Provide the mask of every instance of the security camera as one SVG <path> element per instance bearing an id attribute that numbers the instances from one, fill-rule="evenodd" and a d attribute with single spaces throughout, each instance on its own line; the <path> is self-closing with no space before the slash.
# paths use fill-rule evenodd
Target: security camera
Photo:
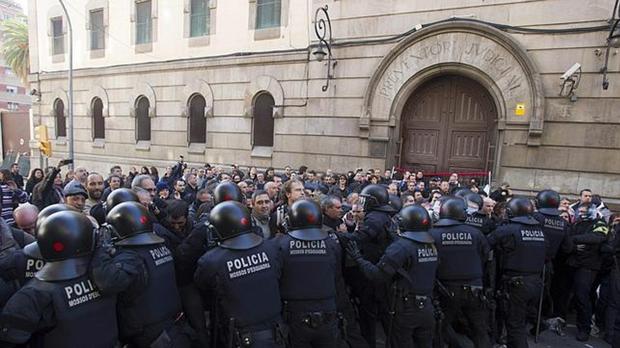
<path id="1" fill-rule="evenodd" d="M 572 67 L 567 70 L 561 77 L 562 80 L 567 80 L 571 78 L 574 74 L 581 70 L 581 64 L 579 63 L 575 63 Z"/>
<path id="2" fill-rule="evenodd" d="M 30 91 L 30 95 L 33 96 L 35 96 L 39 94 L 38 90 L 37 89 L 33 89 Z"/>

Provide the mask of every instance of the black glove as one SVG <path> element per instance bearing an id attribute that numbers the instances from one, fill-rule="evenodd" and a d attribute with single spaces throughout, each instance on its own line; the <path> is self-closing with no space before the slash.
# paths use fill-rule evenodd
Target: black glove
<path id="1" fill-rule="evenodd" d="M 358 261 L 362 259 L 362 255 L 356 241 L 349 240 L 346 244 L 346 245 L 345 249 L 347 253 L 353 260 Z"/>

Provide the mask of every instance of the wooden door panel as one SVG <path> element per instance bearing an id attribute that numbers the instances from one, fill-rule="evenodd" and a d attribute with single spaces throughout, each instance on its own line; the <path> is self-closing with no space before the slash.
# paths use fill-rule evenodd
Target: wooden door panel
<path id="1" fill-rule="evenodd" d="M 408 131 L 407 136 L 408 141 L 406 151 L 406 158 L 407 162 L 415 163 L 436 162 L 440 152 L 439 145 L 440 135 L 438 130 L 428 129 L 412 129 Z"/>
<path id="2" fill-rule="evenodd" d="M 449 166 L 456 166 L 469 167 L 484 168 L 484 163 L 486 155 L 487 145 L 487 133 L 485 132 L 452 131 L 450 138 Z"/>
<path id="3" fill-rule="evenodd" d="M 487 90 L 478 83 L 468 78 L 457 76 L 443 76 L 430 81 L 418 89 L 407 102 L 403 110 L 402 123 L 402 134 L 404 141 L 401 157 L 403 164 L 417 169 L 427 165 L 431 171 L 479 171 L 487 168 L 487 152 L 489 144 L 494 144 L 495 121 L 496 115 L 495 106 Z"/>

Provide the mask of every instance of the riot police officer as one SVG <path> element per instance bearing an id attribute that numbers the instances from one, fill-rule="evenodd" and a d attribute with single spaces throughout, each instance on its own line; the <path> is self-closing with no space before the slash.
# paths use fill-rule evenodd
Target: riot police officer
<path id="1" fill-rule="evenodd" d="M 556 312 L 565 318 L 566 312 L 562 309 L 566 308 L 562 300 L 567 298 L 566 290 L 570 285 L 570 280 L 566 270 L 565 262 L 568 255 L 572 250 L 572 244 L 568 236 L 568 224 L 560 215 L 558 208 L 560 203 L 560 196 L 556 191 L 550 190 L 543 190 L 538 193 L 536 197 L 536 203 L 537 211 L 532 215 L 540 224 L 545 235 L 545 241 L 547 245 L 545 271 L 545 302 L 548 308 L 548 312 L 554 311 L 554 305 L 557 304 Z M 555 260 L 559 255 L 559 260 Z"/>
<path id="2" fill-rule="evenodd" d="M 213 192 L 214 204 L 216 205 L 219 203 L 226 201 L 235 201 L 243 203 L 244 198 L 243 194 L 240 189 L 239 186 L 231 182 L 222 182 L 216 186 Z"/>
<path id="3" fill-rule="evenodd" d="M 125 188 L 120 188 L 111 192 L 107 197 L 106 201 L 98 203 L 92 207 L 90 211 L 90 215 L 97 221 L 100 226 L 104 224 L 106 219 L 107 213 L 113 208 L 117 205 L 121 203 L 131 201 L 135 202 L 139 202 L 139 198 L 137 194 L 133 191 L 129 189 Z"/>
<path id="4" fill-rule="evenodd" d="M 338 320 L 336 302 L 336 295 L 337 281 L 341 274 L 341 255 L 339 247 L 326 231 L 322 230 L 322 216 L 320 207 L 316 202 L 303 199 L 293 203 L 289 210 L 289 232 L 277 240 L 280 249 L 282 260 L 282 276 L 280 280 L 281 297 L 285 304 L 284 312 L 285 320 L 290 327 L 292 347 L 336 347 L 338 340 Z"/>
<path id="5" fill-rule="evenodd" d="M 602 245 L 607 241 L 609 229 L 601 218 L 599 218 L 596 209 L 592 206 L 582 205 L 578 207 L 576 221 L 571 227 L 569 231 L 569 237 L 573 246 L 573 251 L 566 262 L 570 265 L 574 271 L 573 282 L 574 300 L 575 299 L 577 314 L 577 321 L 576 325 L 578 330 L 576 339 L 580 341 L 588 341 L 591 327 L 592 305 L 590 297 L 596 279 L 602 267 L 603 263 Z"/>
<path id="6" fill-rule="evenodd" d="M 184 311 L 192 328 L 196 331 L 199 340 L 203 346 L 207 344 L 208 340 L 208 333 L 206 329 L 206 320 L 204 314 L 204 304 L 199 292 L 194 283 L 194 276 L 199 258 L 208 250 L 217 246 L 217 234 L 209 222 L 209 214 L 205 214 L 194 227 L 190 233 L 181 243 L 176 249 L 175 262 L 178 284 Z M 217 185 L 214 190 L 214 206 L 226 201 L 243 202 L 243 196 L 239 188 L 236 184 L 229 182 L 222 182 Z"/>
<path id="7" fill-rule="evenodd" d="M 281 316 L 282 307 L 278 280 L 281 272 L 277 245 L 273 241 L 265 240 L 257 233 L 251 223 L 251 215 L 247 208 L 237 201 L 227 201 L 218 204 L 211 211 L 210 222 L 218 236 L 218 245 L 208 251 L 199 259 L 195 277 L 196 284 L 202 291 L 204 297 L 212 299 L 212 322 L 214 347 L 283 347 L 285 342 Z"/>
<path id="8" fill-rule="evenodd" d="M 347 234 L 348 238 L 357 242 L 365 259 L 373 263 L 377 263 L 395 234 L 397 227 L 392 219 L 395 209 L 389 204 L 389 195 L 386 188 L 380 185 L 371 184 L 365 187 L 360 194 L 360 203 L 363 207 L 365 214 L 363 222 L 357 231 Z M 389 318 L 386 300 L 388 296 L 388 290 L 385 284 L 369 284 L 362 274 L 349 276 L 349 281 L 353 294 L 359 301 L 359 308 L 360 326 L 363 335 L 371 348 L 376 346 L 376 327 L 377 317 L 381 322 L 385 332 L 387 331 Z"/>
<path id="9" fill-rule="evenodd" d="M 0 320 L 0 342 L 11 344 L 23 344 L 32 338 L 32 346 L 43 347 L 80 347 L 86 344 L 90 347 L 110 348 L 116 345 L 118 340 L 116 313 L 116 297 L 102 294 L 88 275 L 88 268 L 95 245 L 95 231 L 89 219 L 81 213 L 70 211 L 62 211 L 49 216 L 38 229 L 37 242 L 42 256 L 46 263 L 33 279 L 18 291 L 9 301 L 3 311 Z"/>
<path id="10" fill-rule="evenodd" d="M 546 249 L 545 235 L 537 220 L 532 217 L 533 207 L 529 199 L 522 197 L 514 197 L 507 204 L 508 223 L 501 225 L 489 237 L 489 243 L 494 249 L 496 254 L 500 261 L 499 275 L 501 280 L 501 289 L 504 296 L 503 300 L 506 313 L 507 342 L 509 347 L 527 347 L 526 321 L 529 308 L 538 308 L 542 282 L 541 276 L 544 268 Z"/>
<path id="11" fill-rule="evenodd" d="M 20 282 L 23 284 L 34 277 L 35 273 L 43 267 L 45 263 L 42 256 L 36 241 L 29 244 L 24 247 L 23 252 L 24 257 L 21 269 Z M 38 215 L 35 230 L 37 234 L 40 227 L 49 216 L 61 211 L 78 211 L 70 206 L 60 203 L 49 206 L 40 211 Z"/>
<path id="12" fill-rule="evenodd" d="M 6 302 L 19 288 L 20 272 L 23 256 L 22 250 L 18 243 L 14 238 L 13 234 L 10 227 L 3 218 L 0 217 L 0 310 Z"/>
<path id="13" fill-rule="evenodd" d="M 475 347 L 489 347 L 490 343 L 487 328 L 487 321 L 486 300 L 484 295 L 483 286 L 484 267 L 488 260 L 489 248 L 486 239 L 478 229 L 465 224 L 467 216 L 466 211 L 467 207 L 465 202 L 462 198 L 454 197 L 448 197 L 441 203 L 438 220 L 430 232 L 434 239 L 438 250 L 440 261 L 438 271 L 438 277 L 442 284 L 441 289 L 445 289 L 441 295 L 441 304 L 445 317 L 444 333 L 451 333 L 454 325 L 459 318 L 464 319 L 470 332 L 465 332 L 473 342 Z M 450 334 L 445 337 L 450 340 L 454 335 Z"/>
<path id="14" fill-rule="evenodd" d="M 363 258 L 355 242 L 350 242 L 347 247 L 347 251 L 359 265 L 364 275 L 374 281 L 392 283 L 390 298 L 390 312 L 393 316 L 390 331 L 388 338 L 391 347 L 432 347 L 435 316 L 433 304 L 431 300 L 438 264 L 438 254 L 434 244 L 434 240 L 428 232 L 431 226 L 431 218 L 426 209 L 420 206 L 407 206 L 400 213 L 400 234 L 386 250 L 376 266 Z"/>
<path id="15" fill-rule="evenodd" d="M 100 269 L 116 269 L 115 273 L 104 274 L 97 269 L 93 271 L 95 280 L 105 293 L 118 293 L 118 315 L 121 340 L 138 348 L 155 347 L 189 347 L 189 340 L 183 331 L 182 324 L 176 322 L 181 310 L 181 304 L 176 285 L 172 253 L 165 245 L 163 239 L 153 233 L 153 223 L 147 209 L 137 202 L 125 202 L 117 205 L 109 211 L 106 220 L 111 233 L 114 249 L 109 250 L 112 257 L 106 259 L 102 256 Z"/>

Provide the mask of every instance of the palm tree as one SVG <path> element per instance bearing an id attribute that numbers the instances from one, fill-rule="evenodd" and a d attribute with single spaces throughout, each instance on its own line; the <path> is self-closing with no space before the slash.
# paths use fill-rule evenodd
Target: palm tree
<path id="1" fill-rule="evenodd" d="M 30 68 L 29 63 L 28 25 L 22 16 L 1 21 L 0 26 L 0 30 L 2 33 L 3 39 L 2 37 L 3 44 L 0 51 L 6 62 L 20 79 L 23 85 L 27 87 L 28 76 Z"/>

